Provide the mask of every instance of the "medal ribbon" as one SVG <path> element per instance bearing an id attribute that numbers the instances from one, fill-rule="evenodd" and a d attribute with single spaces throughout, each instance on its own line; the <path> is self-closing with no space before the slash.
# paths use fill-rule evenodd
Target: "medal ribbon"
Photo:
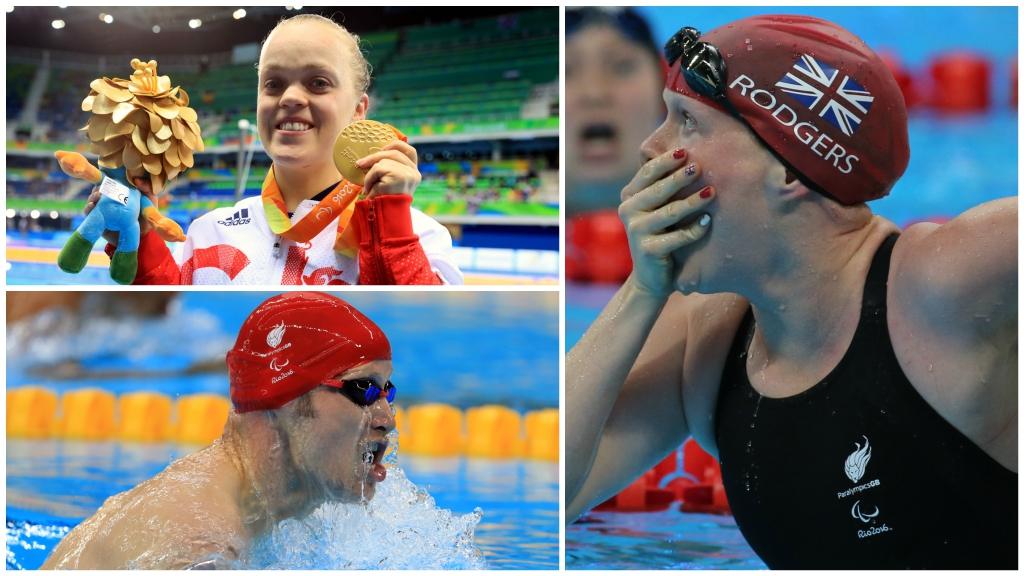
<path id="1" fill-rule="evenodd" d="M 298 222 L 293 224 L 289 217 L 283 196 L 278 186 L 271 165 L 262 187 L 261 197 L 268 224 L 274 233 L 297 243 L 307 243 L 338 217 L 338 227 L 334 250 L 353 258 L 358 249 L 358 240 L 355 236 L 355 229 L 348 226 L 354 212 L 355 202 L 362 191 L 363 187 L 343 179 L 323 200 Z"/>

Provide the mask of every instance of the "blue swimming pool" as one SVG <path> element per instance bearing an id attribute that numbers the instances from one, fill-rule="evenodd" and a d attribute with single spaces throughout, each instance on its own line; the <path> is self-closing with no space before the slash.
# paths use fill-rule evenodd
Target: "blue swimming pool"
<path id="1" fill-rule="evenodd" d="M 130 444 L 114 442 L 64 442 L 52 440 L 11 440 L 7 444 L 7 569 L 34 569 L 39 567 L 66 532 L 95 511 L 107 497 L 130 488 L 160 471 L 172 460 L 191 450 L 176 444 Z M 484 513 L 475 529 L 475 543 L 489 569 L 558 569 L 558 466 L 554 463 L 531 461 L 409 457 L 399 456 L 399 463 L 410 481 L 427 491 L 436 501 L 436 506 L 458 515 L 468 515 L 478 508 Z M 408 560 L 415 552 L 396 550 L 392 561 Z M 339 568 L 344 566 L 316 565 L 320 568 Z"/>
<path id="2" fill-rule="evenodd" d="M 392 342 L 399 407 L 436 401 L 463 408 L 487 404 L 501 404 L 520 412 L 558 406 L 558 294 L 486 292 L 482 293 L 360 292 L 341 295 L 381 326 Z M 166 315 L 148 318 L 125 316 L 115 318 L 50 311 L 7 327 L 7 389 L 37 384 L 58 392 L 96 386 L 116 394 L 150 390 L 174 397 L 196 393 L 228 394 L 227 375 L 220 366 L 243 319 L 271 293 L 235 292 L 189 292 L 176 295 Z M 36 569 L 66 532 L 94 512 L 106 498 L 152 476 L 192 448 L 170 443 L 144 444 L 7 439 L 7 567 Z M 483 513 L 473 532 L 473 541 L 487 567 L 510 569 L 558 569 L 558 465 L 544 461 L 414 457 L 400 454 L 398 466 L 410 480 L 437 501 L 429 513 L 441 517 L 450 509 L 455 524 L 473 527 L 469 515 L 479 508 Z M 346 568 L 338 548 L 325 547 L 312 565 L 288 556 L 292 568 Z M 407 567 L 415 551 L 399 549 L 380 566 Z M 325 522 L 338 522 L 338 509 L 325 511 Z M 386 502 L 384 485 L 372 504 Z M 118 296 L 110 293 L 92 299 L 93 304 Z M 472 567 L 468 560 L 445 567 Z M 213 369 L 195 371 L 203 364 Z M 401 476 L 389 473 L 389 482 Z"/>
<path id="3" fill-rule="evenodd" d="M 466 292 L 454 293 L 424 292 L 347 292 L 340 295 L 376 322 L 387 334 L 394 350 L 394 381 L 399 388 L 399 405 L 439 401 L 462 408 L 491 403 L 504 405 L 520 412 L 558 406 L 558 299 L 555 293 Z M 161 392 L 172 396 L 195 393 L 227 393 L 226 371 L 188 372 L 199 363 L 221 363 L 246 315 L 273 293 L 253 292 L 179 292 L 166 315 L 152 318 L 80 316 L 54 312 L 8 329 L 7 389 L 33 384 L 61 390 L 95 386 L 118 394 L 142 390 Z M 85 377 L 68 380 L 46 370 L 47 366 L 74 363 Z M 110 374 L 114 371 L 132 371 L 134 378 Z"/>
<path id="4" fill-rule="evenodd" d="M 641 513 L 592 512 L 566 529 L 566 569 L 644 570 L 655 569 L 698 569 L 702 570 L 723 569 L 766 569 L 765 565 L 747 545 L 731 516 L 685 513 L 671 509 L 661 512 Z"/>

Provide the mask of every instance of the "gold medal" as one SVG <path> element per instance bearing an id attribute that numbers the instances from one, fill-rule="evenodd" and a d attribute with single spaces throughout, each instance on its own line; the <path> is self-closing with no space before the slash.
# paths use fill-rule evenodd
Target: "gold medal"
<path id="1" fill-rule="evenodd" d="M 336 166 L 343 178 L 353 183 L 363 185 L 366 171 L 356 166 L 356 160 L 380 151 L 384 146 L 398 138 L 395 130 L 389 125 L 371 120 L 361 120 L 352 123 L 342 130 L 336 140 L 333 151 L 333 158 Z"/>

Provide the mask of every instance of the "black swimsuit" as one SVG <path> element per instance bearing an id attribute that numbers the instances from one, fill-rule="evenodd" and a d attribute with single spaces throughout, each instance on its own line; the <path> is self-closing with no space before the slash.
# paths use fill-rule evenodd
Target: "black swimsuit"
<path id="1" fill-rule="evenodd" d="M 716 411 L 716 435 L 726 493 L 739 528 L 756 553 L 772 568 L 1017 568 L 1017 475 L 996 462 L 933 410 L 908 381 L 895 357 L 886 322 L 886 284 L 895 234 L 876 253 L 866 281 L 859 325 L 846 355 L 825 379 L 803 393 L 780 399 L 761 397 L 749 384 L 745 359 L 755 323 L 749 310 L 732 345 L 724 371 Z"/>

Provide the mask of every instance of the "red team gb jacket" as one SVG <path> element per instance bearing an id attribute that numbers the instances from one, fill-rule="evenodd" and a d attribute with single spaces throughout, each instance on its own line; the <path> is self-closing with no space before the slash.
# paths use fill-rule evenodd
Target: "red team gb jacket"
<path id="1" fill-rule="evenodd" d="M 358 258 L 352 258 L 333 250 L 338 225 L 331 223 L 308 243 L 297 243 L 275 235 L 267 224 L 260 196 L 245 198 L 229 208 L 218 208 L 193 221 L 189 228 L 181 255 L 177 259 L 153 230 L 142 237 L 139 249 L 139 267 L 134 284 L 230 284 L 237 285 L 270 284 L 293 285 L 364 284 L 462 284 L 463 278 L 453 259 L 451 235 L 442 225 L 411 206 L 412 197 L 407 195 L 384 195 L 357 202 L 350 226 L 356 226 L 359 240 Z M 290 218 L 297 223 L 319 203 L 305 199 Z M 108 244 L 107 253 L 112 254 L 114 247 Z"/>

